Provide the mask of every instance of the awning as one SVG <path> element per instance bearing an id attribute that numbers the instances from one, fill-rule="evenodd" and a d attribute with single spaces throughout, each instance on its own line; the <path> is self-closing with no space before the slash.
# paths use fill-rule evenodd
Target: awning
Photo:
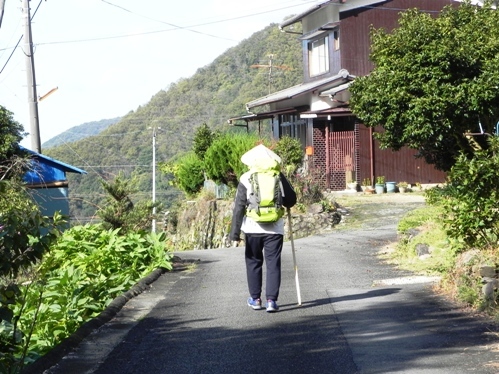
<path id="1" fill-rule="evenodd" d="M 330 89 L 326 86 L 334 85 L 337 86 L 338 84 L 353 80 L 355 76 L 350 75 L 348 71 L 342 68 L 337 75 L 332 76 L 315 81 L 300 84 L 277 92 L 255 100 L 247 103 L 246 107 L 249 112 L 253 108 L 264 105 L 278 102 L 291 99 L 298 96 L 317 90 L 324 89 Z"/>

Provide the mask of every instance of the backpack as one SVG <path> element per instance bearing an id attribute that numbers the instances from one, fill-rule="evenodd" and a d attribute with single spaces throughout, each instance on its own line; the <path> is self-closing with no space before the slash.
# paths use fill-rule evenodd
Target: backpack
<path id="1" fill-rule="evenodd" d="M 246 211 L 246 216 L 252 218 L 255 222 L 262 223 L 270 223 L 278 221 L 284 214 L 284 209 L 282 205 L 282 184 L 280 178 L 280 170 L 278 161 L 270 159 L 260 160 L 251 167 L 249 179 L 250 188 Z"/>

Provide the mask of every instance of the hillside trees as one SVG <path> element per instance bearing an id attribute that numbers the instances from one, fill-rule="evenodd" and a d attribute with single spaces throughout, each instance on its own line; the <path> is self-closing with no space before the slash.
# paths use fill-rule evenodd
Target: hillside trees
<path id="1" fill-rule="evenodd" d="M 375 67 L 369 76 L 356 78 L 350 89 L 352 94 L 351 105 L 354 113 L 369 127 L 381 127 L 385 130 L 376 134 L 382 147 L 397 150 L 404 146 L 418 150 L 421 157 L 441 170 L 449 171 L 461 152 L 469 159 L 476 149 L 489 147 L 485 136 L 477 136 L 470 142 L 468 133 L 493 133 L 499 118 L 499 91 L 497 87 L 499 80 L 499 12 L 491 8 L 491 2 L 487 1 L 482 8 L 465 1 L 460 7 L 446 7 L 436 19 L 415 9 L 402 13 L 398 27 L 390 35 L 382 29 L 372 31 L 372 50 L 371 57 Z"/>
<path id="2" fill-rule="evenodd" d="M 47 149 L 44 153 L 51 157 L 82 168 L 87 171 L 86 175 L 69 175 L 71 216 L 82 222 L 87 222 L 104 203 L 105 196 L 99 180 L 112 180 L 121 170 L 126 176 L 137 175 L 140 193 L 150 193 L 152 186 L 151 178 L 152 152 L 150 126 L 162 127 L 157 136 L 157 163 L 164 163 L 175 159 L 192 148 L 195 128 L 204 123 L 212 129 L 223 131 L 228 130 L 227 119 L 244 114 L 246 102 L 268 94 L 268 70 L 250 68 L 252 64 L 266 63 L 269 54 L 274 54 L 276 63 L 287 65 L 290 69 L 277 72 L 274 76 L 273 90 L 278 90 L 295 85 L 302 81 L 302 67 L 301 46 L 295 35 L 280 32 L 276 24 L 271 24 L 234 47 L 229 49 L 210 64 L 200 68 L 192 77 L 180 79 L 173 83 L 165 82 L 165 89 L 153 95 L 149 101 L 124 115 L 119 122 L 96 135 L 76 142 Z M 158 173 L 156 183 L 157 199 L 167 208 L 179 197 L 180 190 L 169 184 L 170 175 Z M 270 126 L 264 128 L 268 134 Z"/>

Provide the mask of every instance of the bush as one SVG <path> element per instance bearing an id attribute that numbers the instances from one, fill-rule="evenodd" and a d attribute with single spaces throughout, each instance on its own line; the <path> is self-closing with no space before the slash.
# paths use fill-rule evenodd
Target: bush
<path id="1" fill-rule="evenodd" d="M 445 212 L 443 220 L 449 237 L 458 241 L 465 247 L 481 247 L 499 244 L 499 210 L 496 205 L 499 198 L 499 155 L 499 140 L 493 136 L 489 141 L 489 149 L 476 151 L 472 160 L 461 154 L 448 175 L 449 182 L 445 187 L 432 189 L 426 193 L 428 203 L 441 205 Z"/>
<path id="2" fill-rule="evenodd" d="M 304 154 L 301 143 L 298 139 L 289 137 L 290 136 L 283 136 L 276 144 L 274 150 L 282 159 L 283 169 L 287 176 L 292 175 L 302 165 L 303 161 Z"/>
<path id="3" fill-rule="evenodd" d="M 247 166 L 241 162 L 241 156 L 249 150 L 263 141 L 255 134 L 231 133 L 225 133 L 216 138 L 205 154 L 204 164 L 207 177 L 218 183 L 222 183 L 226 184 L 230 187 L 237 187 L 239 176 L 243 174 L 247 170 Z"/>
<path id="4" fill-rule="evenodd" d="M 203 161 L 198 158 L 194 152 L 190 152 L 180 157 L 176 162 L 160 165 L 160 169 L 164 172 L 173 174 L 174 178 L 172 184 L 173 184 L 189 196 L 197 194 L 202 189 L 204 181 L 204 166 Z"/>

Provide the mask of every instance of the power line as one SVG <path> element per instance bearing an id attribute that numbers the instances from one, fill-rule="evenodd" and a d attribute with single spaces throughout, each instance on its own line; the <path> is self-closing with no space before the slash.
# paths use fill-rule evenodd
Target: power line
<path id="1" fill-rule="evenodd" d="M 37 45 L 49 45 L 86 42 L 123 38 L 173 31 L 178 30 L 184 30 L 215 38 L 230 41 L 237 41 L 235 40 L 214 35 L 195 30 L 191 28 L 228 22 L 274 12 L 301 6 L 303 6 L 303 4 L 294 5 L 275 9 L 269 11 L 259 12 L 241 16 L 235 17 L 209 22 L 202 23 L 186 26 L 180 26 L 164 21 L 158 20 L 144 16 L 117 5 L 111 3 L 107 1 L 101 0 L 105 3 L 122 9 L 135 15 L 157 21 L 158 22 L 172 26 L 174 28 L 167 29 L 119 35 L 104 37 L 92 38 L 73 40 L 54 42 L 37 43 Z M 317 2 L 315 1 L 309 1 L 303 3 L 305 4 Z"/>

